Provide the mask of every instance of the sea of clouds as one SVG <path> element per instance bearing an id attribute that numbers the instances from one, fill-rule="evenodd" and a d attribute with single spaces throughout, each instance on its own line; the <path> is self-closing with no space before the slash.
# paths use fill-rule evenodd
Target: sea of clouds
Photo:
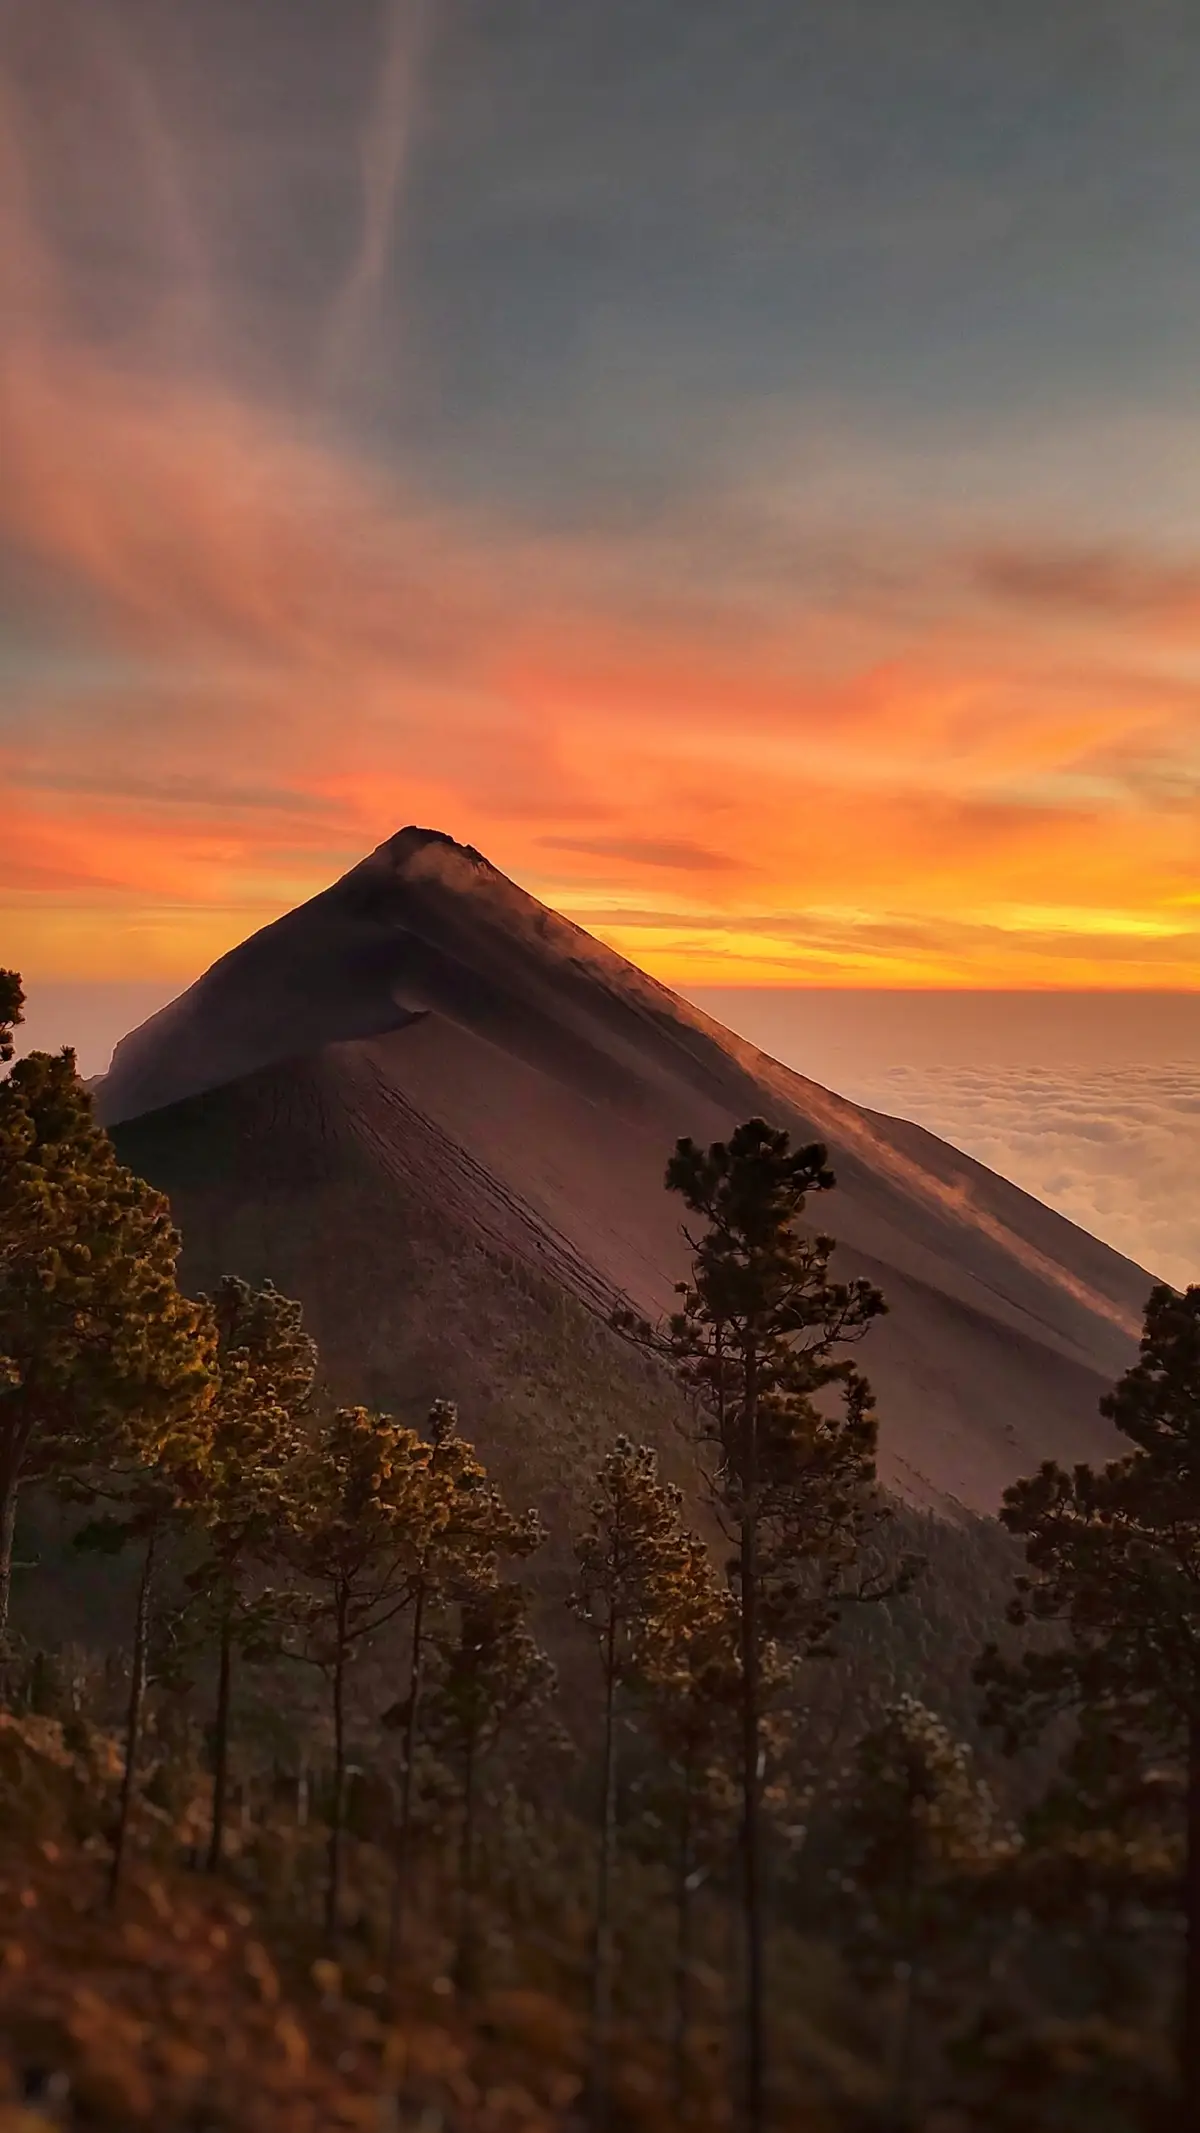
<path id="1" fill-rule="evenodd" d="M 1200 1065 L 1157 1063 L 1084 1068 L 902 1065 L 842 1078 L 842 1092 L 859 1103 L 919 1123 L 1008 1178 L 1177 1287 L 1200 1281 Z"/>

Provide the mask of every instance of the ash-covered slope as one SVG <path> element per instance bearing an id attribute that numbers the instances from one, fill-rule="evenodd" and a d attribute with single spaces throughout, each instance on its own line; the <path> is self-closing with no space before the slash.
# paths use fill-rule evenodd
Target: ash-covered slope
<path id="1" fill-rule="evenodd" d="M 651 1312 L 664 1306 L 684 1262 L 676 1206 L 661 1189 L 666 1156 L 681 1132 L 709 1140 L 755 1112 L 828 1144 L 840 1187 L 819 1216 L 839 1236 L 842 1267 L 878 1280 L 891 1308 L 863 1353 L 881 1402 L 884 1474 L 907 1493 L 992 1508 L 1004 1483 L 1042 1458 L 1092 1456 L 1107 1444 L 1096 1400 L 1128 1359 L 1149 1277 L 1106 1247 L 921 1129 L 861 1110 L 764 1057 L 518 889 L 476 853 L 430 831 L 405 829 L 322 895 L 247 941 L 119 1047 L 99 1101 L 128 1158 L 171 1192 L 197 1279 L 223 1267 L 274 1277 L 303 1296 L 340 1384 L 373 1399 L 441 1388 L 480 1398 L 481 1370 L 468 1370 L 472 1314 L 449 1303 L 450 1271 L 470 1260 L 484 1289 L 498 1268 L 524 1295 L 555 1296 L 594 1349 L 588 1384 L 627 1402 L 633 1385 L 599 1320 L 619 1292 Z M 519 1416 L 545 1360 L 516 1352 L 486 1378 L 499 1432 L 520 1456 Z"/>

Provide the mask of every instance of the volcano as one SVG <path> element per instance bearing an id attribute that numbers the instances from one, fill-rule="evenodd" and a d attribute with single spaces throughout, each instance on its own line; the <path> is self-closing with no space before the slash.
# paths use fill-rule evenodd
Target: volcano
<path id="1" fill-rule="evenodd" d="M 667 1307 L 687 1261 L 677 1202 L 662 1189 L 666 1159 L 681 1133 L 708 1142 L 754 1114 L 827 1146 L 838 1183 L 818 1217 L 838 1238 L 837 1271 L 877 1282 L 890 1308 L 860 1353 L 878 1395 L 882 1478 L 911 1502 L 994 1511 L 1005 1484 L 1042 1461 L 1103 1457 L 1112 1444 L 1097 1401 L 1131 1358 L 1150 1276 L 1109 1248 L 923 1129 L 858 1107 L 766 1057 L 521 890 L 472 849 L 429 829 L 405 828 L 329 889 L 252 937 L 119 1045 L 97 1101 L 125 1159 L 169 1194 L 185 1240 L 184 1279 L 201 1288 L 224 1270 L 273 1280 L 302 1299 L 335 1393 L 415 1415 L 438 1393 L 455 1398 L 498 1471 L 527 1485 L 549 1510 L 576 1495 L 591 1457 L 620 1428 L 657 1440 L 678 1467 L 680 1403 L 671 1382 L 608 1327 L 619 1297 L 652 1317 Z"/>

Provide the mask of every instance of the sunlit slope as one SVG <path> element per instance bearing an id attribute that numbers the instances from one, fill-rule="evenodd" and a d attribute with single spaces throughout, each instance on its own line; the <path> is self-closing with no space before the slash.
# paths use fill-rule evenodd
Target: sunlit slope
<path id="1" fill-rule="evenodd" d="M 407 829 L 319 897 L 248 941 L 120 1046 L 100 1099 L 129 1156 L 171 1191 L 196 1267 L 274 1274 L 306 1298 L 347 1391 L 398 1396 L 413 1376 L 420 1320 L 420 1398 L 461 1374 L 471 1325 L 438 1299 L 448 1264 L 487 1266 L 569 1298 L 572 1325 L 587 1323 L 627 1397 L 629 1387 L 601 1319 L 617 1293 L 652 1311 L 666 1304 L 684 1263 L 677 1207 L 661 1189 L 665 1158 L 680 1132 L 708 1140 L 756 1111 L 828 1146 L 840 1186 L 818 1213 L 839 1238 L 842 1266 L 878 1280 L 892 1309 L 865 1351 L 882 1410 L 885 1473 L 907 1492 L 992 1507 L 1005 1481 L 1045 1456 L 1090 1456 L 1106 1443 L 1096 1400 L 1127 1359 L 1150 1277 L 1024 1194 L 919 1129 L 863 1111 L 764 1057 L 515 887 L 477 854 L 431 832 Z M 534 1354 L 505 1361 L 505 1434 L 539 1363 Z M 424 1265 L 399 1265 L 399 1234 L 422 1233 Z"/>

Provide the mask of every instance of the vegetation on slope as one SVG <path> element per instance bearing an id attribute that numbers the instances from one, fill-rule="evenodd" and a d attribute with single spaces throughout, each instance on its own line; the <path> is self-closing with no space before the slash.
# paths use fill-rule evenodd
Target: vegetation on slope
<path id="1" fill-rule="evenodd" d="M 1046 1469 L 1010 1493 L 1001 1524 L 937 1522 L 885 1503 L 874 1486 L 871 1392 L 845 1342 L 865 1330 L 880 1300 L 830 1281 L 828 1247 L 800 1225 L 805 1193 L 832 1190 L 822 1156 L 755 1122 L 710 1151 L 681 1144 L 669 1176 L 691 1209 L 695 1271 L 670 1324 L 624 1326 L 658 1361 L 632 1360 L 607 1442 L 580 1442 L 555 1541 L 523 1501 L 519 1459 L 491 1476 L 445 1400 L 395 1416 L 332 1404 L 298 1307 L 266 1282 L 218 1281 L 196 1302 L 180 1294 L 167 1209 L 116 1160 L 65 1057 L 24 1062 L 0 1086 L 0 1425 L 10 1502 L 25 1484 L 0 1722 L 0 2125 L 236 2130 L 417 2126 L 477 2133 L 729 2127 L 840 2133 L 1200 2126 L 1200 1615 L 1193 1446 L 1200 1442 L 1200 1290 L 1151 1296 L 1142 1354 L 1110 1402 L 1130 1450 L 1104 1471 Z M 680 1376 L 707 1492 L 684 1494 L 634 1433 L 637 1386 L 662 1387 L 664 1366 Z"/>

